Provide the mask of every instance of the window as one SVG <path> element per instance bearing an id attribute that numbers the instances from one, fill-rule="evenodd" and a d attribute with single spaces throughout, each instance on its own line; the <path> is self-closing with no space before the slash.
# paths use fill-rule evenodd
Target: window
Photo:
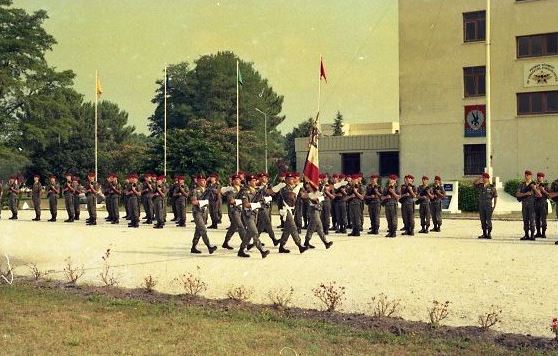
<path id="1" fill-rule="evenodd" d="M 484 96 L 486 91 L 485 84 L 485 66 L 479 66 L 477 67 L 469 67 L 463 68 L 464 78 L 464 96 L 467 97 Z"/>
<path id="2" fill-rule="evenodd" d="M 517 37 L 517 57 L 520 58 L 537 57 L 541 56 L 558 55 L 558 33 L 550 33 L 548 34 L 543 34 Z"/>
<path id="3" fill-rule="evenodd" d="M 361 160 L 360 153 L 343 153 L 345 154 L 341 154 L 342 158 L 342 172 L 345 174 L 353 174 L 360 173 Z"/>
<path id="4" fill-rule="evenodd" d="M 479 11 L 475 12 L 463 13 L 464 31 L 464 41 L 466 42 L 485 41 L 486 28 L 485 11 Z"/>
<path id="5" fill-rule="evenodd" d="M 548 114 L 558 113 L 558 91 L 549 91 L 545 92 L 517 93 L 517 115 Z"/>
<path id="6" fill-rule="evenodd" d="M 482 174 L 486 165 L 486 144 L 465 144 L 464 147 L 464 175 L 475 175 Z"/>
<path id="7" fill-rule="evenodd" d="M 379 172 L 380 176 L 384 177 L 393 174 L 399 175 L 399 152 L 379 152 Z"/>

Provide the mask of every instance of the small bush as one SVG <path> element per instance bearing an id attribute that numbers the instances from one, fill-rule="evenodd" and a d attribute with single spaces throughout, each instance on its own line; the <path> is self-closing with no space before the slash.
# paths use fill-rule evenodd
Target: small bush
<path id="1" fill-rule="evenodd" d="M 343 302 L 345 294 L 345 286 L 338 286 L 335 281 L 328 284 L 322 283 L 317 287 L 312 290 L 315 297 L 325 306 L 326 310 L 330 312 L 339 309 Z"/>
<path id="2" fill-rule="evenodd" d="M 502 310 L 492 305 L 489 312 L 484 314 L 479 315 L 478 319 L 481 329 L 486 330 L 500 322 L 501 322 L 500 315 L 501 317 Z"/>
<path id="3" fill-rule="evenodd" d="M 149 276 L 144 277 L 144 280 L 142 286 L 146 291 L 146 292 L 151 293 L 153 292 L 155 287 L 158 283 L 157 280 L 152 277 L 152 275 L 147 275 Z"/>
<path id="4" fill-rule="evenodd" d="M 183 275 L 179 278 L 174 280 L 177 281 L 182 285 L 186 294 L 192 296 L 196 296 L 201 294 L 207 290 L 207 284 L 203 281 L 199 275 L 200 267 L 196 266 L 198 273 L 195 275 L 190 272 Z"/>
<path id="5" fill-rule="evenodd" d="M 243 286 L 245 285 L 241 285 L 236 287 L 231 287 L 227 292 L 227 297 L 230 299 L 237 301 L 242 301 L 244 302 L 250 300 L 254 292 L 253 289 Z"/>
<path id="6" fill-rule="evenodd" d="M 471 180 L 464 181 L 459 181 L 458 193 L 459 195 L 458 208 L 463 211 L 467 211 L 471 212 L 478 211 L 478 193 L 476 189 Z"/>
<path id="7" fill-rule="evenodd" d="M 30 270 L 31 274 L 31 275 L 35 281 L 37 281 L 42 278 L 49 274 L 49 272 L 47 271 L 40 271 L 35 263 L 32 263 L 27 265 Z"/>
<path id="8" fill-rule="evenodd" d="M 428 309 L 429 313 L 430 323 L 433 328 L 438 328 L 442 320 L 446 319 L 450 311 L 448 310 L 450 302 L 448 301 L 441 303 L 435 300 L 434 299 L 432 307 Z"/>
<path id="9" fill-rule="evenodd" d="M 372 309 L 373 315 L 376 317 L 388 317 L 395 316 L 399 312 L 401 308 L 400 299 L 396 299 L 390 300 L 388 298 L 385 294 L 381 293 L 379 295 L 372 298 L 370 305 Z"/>
<path id="10" fill-rule="evenodd" d="M 515 196 L 516 193 L 518 188 L 522 181 L 522 179 L 516 178 L 517 179 L 512 179 L 505 182 L 504 187 L 504 191 L 509 194 L 513 196 Z"/>
<path id="11" fill-rule="evenodd" d="M 269 293 L 267 295 L 274 308 L 283 309 L 288 308 L 291 304 L 294 290 L 291 286 L 290 289 L 273 289 L 267 292 Z"/>
<path id="12" fill-rule="evenodd" d="M 110 254 L 110 249 L 107 249 L 105 253 L 102 257 L 103 262 L 103 266 L 101 272 L 99 276 L 104 285 L 108 287 L 117 285 L 119 283 L 111 272 L 111 266 L 109 262 Z"/>
<path id="13" fill-rule="evenodd" d="M 70 256 L 65 260 L 66 264 L 66 265 L 64 269 L 64 274 L 68 283 L 71 284 L 75 285 L 78 280 L 85 274 L 85 271 L 83 265 L 80 267 L 74 267 Z"/>

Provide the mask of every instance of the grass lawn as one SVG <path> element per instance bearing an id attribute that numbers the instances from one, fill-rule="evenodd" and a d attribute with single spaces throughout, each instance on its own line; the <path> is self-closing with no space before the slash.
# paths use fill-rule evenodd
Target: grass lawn
<path id="1" fill-rule="evenodd" d="M 84 296 L 68 293 L 62 290 L 38 288 L 30 285 L 0 285 L 0 354 L 171 354 L 194 355 L 279 355 L 284 347 L 282 355 L 294 355 L 293 349 L 300 355 L 326 355 L 418 354 L 509 354 L 510 352 L 496 345 L 473 343 L 463 340 L 429 339 L 414 335 L 396 336 L 390 333 L 358 330 L 323 322 L 287 317 L 278 312 L 251 313 L 245 310 L 232 308 L 227 311 L 218 311 L 196 306 L 180 305 L 173 303 L 152 304 L 138 300 L 116 299 L 100 295 Z"/>

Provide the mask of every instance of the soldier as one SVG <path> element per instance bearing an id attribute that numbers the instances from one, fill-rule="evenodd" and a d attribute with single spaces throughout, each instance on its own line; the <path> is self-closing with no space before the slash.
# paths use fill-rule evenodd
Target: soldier
<path id="1" fill-rule="evenodd" d="M 119 200 L 122 193 L 122 187 L 118 181 L 118 178 L 116 174 L 112 174 L 110 186 L 110 199 L 111 201 L 110 206 L 112 213 L 110 214 L 112 217 L 111 224 L 119 224 Z"/>
<path id="2" fill-rule="evenodd" d="M 335 194 L 337 199 L 336 207 L 337 229 L 335 232 L 344 234 L 346 231 L 348 222 L 347 219 L 347 198 L 346 185 L 342 185 L 335 190 Z M 338 176 L 339 184 L 341 184 L 345 179 L 345 175 L 341 174 Z"/>
<path id="3" fill-rule="evenodd" d="M 243 193 L 241 200 L 242 200 L 242 212 L 246 229 L 245 239 L 242 240 L 237 256 L 242 257 L 251 257 L 244 251 L 253 240 L 253 243 L 261 254 L 262 258 L 266 258 L 269 253 L 269 250 L 264 250 L 258 236 L 258 232 L 256 224 L 260 207 L 261 195 L 261 190 L 257 189 L 257 177 L 254 175 L 248 175 L 246 178 L 247 186 Z"/>
<path id="4" fill-rule="evenodd" d="M 42 184 L 41 186 L 40 177 L 37 173 L 33 176 L 34 180 L 32 187 L 32 200 L 34 208 L 35 213 L 36 215 L 34 219 L 31 220 L 35 221 L 40 221 L 41 211 L 41 196 L 44 190 Z"/>
<path id="5" fill-rule="evenodd" d="M 352 177 L 352 181 L 347 190 L 348 196 L 349 208 L 351 212 L 352 222 L 352 232 L 347 236 L 353 236 L 357 237 L 360 236 L 361 226 L 362 221 L 361 219 L 362 211 L 362 207 L 361 203 L 364 198 L 364 189 L 359 182 L 360 175 L 355 175 Z"/>
<path id="6" fill-rule="evenodd" d="M 237 173 L 236 175 L 231 176 L 232 190 L 227 193 L 228 212 L 230 221 L 230 225 L 226 233 L 222 247 L 230 250 L 234 249 L 229 245 L 229 241 L 237 231 L 240 236 L 242 242 L 245 239 L 246 231 L 241 218 L 241 208 L 243 192 L 244 189 L 241 185 L 241 178 Z"/>
<path id="7" fill-rule="evenodd" d="M 47 220 L 50 222 L 56 222 L 57 214 L 57 200 L 60 193 L 60 185 L 56 182 L 56 178 L 54 175 L 50 175 L 49 182 L 47 190 L 47 195 L 49 203 L 49 207 L 51 215 L 51 219 Z"/>
<path id="8" fill-rule="evenodd" d="M 423 175 L 422 179 L 422 183 L 417 189 L 419 209 L 420 220 L 421 224 L 421 230 L 418 232 L 428 234 L 430 226 L 431 214 L 431 201 L 434 197 L 434 194 L 432 194 L 431 188 L 429 185 L 429 177 Z"/>
<path id="9" fill-rule="evenodd" d="M 153 228 L 160 229 L 164 227 L 164 218 L 163 199 L 166 193 L 166 188 L 164 184 L 165 178 L 164 176 L 158 176 L 157 179 L 153 199 L 153 205 L 155 214 L 155 218 L 157 222 Z"/>
<path id="10" fill-rule="evenodd" d="M 131 220 L 131 216 L 129 206 L 129 199 L 130 195 L 126 194 L 126 192 L 129 192 L 130 181 L 130 177 L 128 174 L 124 180 L 124 182 L 122 186 L 122 192 L 121 196 L 123 204 L 125 210 L 125 214 L 124 219 L 127 220 Z"/>
<path id="11" fill-rule="evenodd" d="M 321 218 L 320 217 L 323 207 L 322 205 L 325 201 L 324 195 L 317 189 L 311 184 L 309 186 L 309 191 L 307 194 L 307 198 L 309 202 L 309 217 L 308 215 L 309 225 L 306 234 L 304 246 L 313 250 L 314 246 L 310 244 L 311 239 L 314 232 L 316 232 L 320 238 L 327 250 L 332 246 L 333 242 L 326 240 Z"/>
<path id="12" fill-rule="evenodd" d="M 139 208 L 139 200 L 141 196 L 141 187 L 138 182 L 138 175 L 134 173 L 129 175 L 128 179 L 129 183 L 127 187 L 127 191 L 129 210 L 130 224 L 129 222 L 128 227 L 138 228 L 139 226 L 140 215 Z"/>
<path id="13" fill-rule="evenodd" d="M 281 198 L 281 194 L 275 194 L 278 210 L 280 210 L 283 208 L 284 204 Z M 285 182 L 286 172 L 280 172 L 278 176 L 278 180 L 277 184 L 283 183 Z M 276 227 L 282 229 L 284 226 L 284 217 L 280 215 L 280 225 Z"/>
<path id="14" fill-rule="evenodd" d="M 111 187 L 113 178 L 113 174 L 109 174 L 106 178 L 106 181 L 103 187 L 103 194 L 105 198 L 105 207 L 108 214 L 106 218 L 105 217 L 105 221 L 110 222 L 114 221 L 113 220 L 113 211 L 112 206 L 111 191 Z"/>
<path id="15" fill-rule="evenodd" d="M 74 190 L 72 184 L 72 177 L 71 173 L 66 173 L 65 178 L 65 182 L 63 190 L 64 202 L 68 217 L 64 222 L 69 223 L 74 222 L 75 215 L 74 212 L 74 207 L 73 198 Z"/>
<path id="16" fill-rule="evenodd" d="M 191 198 L 192 208 L 192 213 L 195 225 L 195 231 L 192 243 L 191 253 L 198 254 L 202 253 L 196 248 L 201 236 L 208 249 L 209 254 L 213 254 L 217 248 L 217 246 L 212 246 L 208 238 L 206 229 L 207 215 L 206 209 L 209 202 L 207 199 L 208 192 L 206 188 L 206 180 L 204 176 L 198 176 L 196 180 L 197 187 L 192 192 Z"/>
<path id="17" fill-rule="evenodd" d="M 80 184 L 80 180 L 78 176 L 73 176 L 72 179 L 72 186 L 74 190 L 73 198 L 74 210 L 74 219 L 79 221 L 80 217 L 80 208 L 81 210 L 80 203 L 81 205 L 80 198 L 83 193 L 84 193 L 84 189 L 82 185 Z"/>
<path id="18" fill-rule="evenodd" d="M 397 229 L 397 203 L 400 198 L 400 193 L 399 188 L 396 183 L 397 179 L 397 175 L 391 174 L 388 179 L 388 182 L 382 193 L 382 205 L 384 205 L 386 218 L 388 227 L 388 233 L 385 237 L 391 238 L 395 238 Z"/>
<path id="19" fill-rule="evenodd" d="M 433 228 L 429 231 L 437 232 L 441 232 L 442 218 L 442 214 L 441 216 L 442 208 L 442 202 L 446 194 L 441 182 L 441 178 L 439 176 L 435 176 L 434 183 L 431 188 L 431 192 L 434 197 L 431 200 L 430 205 Z"/>
<path id="20" fill-rule="evenodd" d="M 348 174 L 344 177 L 348 184 L 345 186 L 347 193 L 347 195 L 344 200 L 345 201 L 346 217 L 346 228 L 350 230 L 351 230 L 353 225 L 352 222 L 352 212 L 349 208 L 349 196 L 348 190 L 349 192 L 351 184 L 353 181 L 353 176 Z"/>
<path id="21" fill-rule="evenodd" d="M 303 206 L 304 204 L 302 195 L 305 193 L 304 185 L 299 191 L 297 195 L 295 204 L 294 217 L 297 228 L 298 233 L 300 234 L 303 227 L 303 214 L 304 216 Z M 296 172 L 293 172 L 294 178 L 294 182 L 295 186 L 300 185 L 300 174 Z"/>
<path id="22" fill-rule="evenodd" d="M 175 176 L 173 182 L 174 183 L 170 185 L 168 192 L 168 199 L 170 203 L 173 215 L 173 218 L 170 220 L 176 222 L 179 220 L 178 215 L 176 203 L 178 196 L 176 193 L 176 190 L 179 184 L 178 181 L 178 176 Z"/>
<path id="23" fill-rule="evenodd" d="M 332 201 L 335 197 L 332 191 L 332 187 L 329 181 L 327 174 L 320 174 L 320 182 L 319 191 L 322 195 L 324 199 L 322 203 L 322 209 L 320 213 L 320 217 L 323 229 L 325 235 L 329 234 L 331 216 L 332 208 Z M 310 215 L 314 212 L 310 209 Z M 310 204 L 314 204 L 311 201 Z"/>
<path id="24" fill-rule="evenodd" d="M 308 249 L 301 244 L 301 243 L 294 217 L 293 209 L 295 208 L 296 199 L 299 192 L 296 192 L 295 188 L 296 186 L 294 182 L 295 176 L 292 172 L 286 175 L 286 186 L 282 188 L 280 192 L 284 205 L 281 213 L 284 217 L 284 228 L 280 242 L 279 253 L 288 253 L 291 251 L 285 248 L 285 246 L 291 235 L 299 249 L 300 254 L 304 252 Z"/>
<path id="25" fill-rule="evenodd" d="M 177 222 L 176 226 L 182 227 L 186 227 L 186 200 L 189 194 L 189 190 L 185 183 L 185 176 L 177 176 L 177 185 L 174 190 L 175 201 L 177 218 Z"/>
<path id="26" fill-rule="evenodd" d="M 218 174 L 214 173 L 209 175 L 208 184 L 207 188 L 209 191 L 209 213 L 211 220 L 211 225 L 207 228 L 212 229 L 217 229 L 220 220 L 219 215 L 219 209 L 221 198 L 220 185 L 218 182 Z"/>
<path id="27" fill-rule="evenodd" d="M 86 221 L 86 225 L 97 225 L 97 211 L 96 213 L 97 196 L 99 189 L 99 184 L 95 180 L 95 176 L 96 176 L 95 172 L 89 172 L 87 178 L 85 185 L 85 191 L 87 206 L 88 213 L 89 217 Z"/>
<path id="28" fill-rule="evenodd" d="M 153 214 L 154 210 L 153 199 L 155 192 L 155 184 L 153 180 L 155 176 L 149 173 L 144 174 L 144 183 L 142 186 L 142 195 L 144 198 L 144 209 L 146 213 L 146 220 L 144 224 L 153 224 Z"/>
<path id="29" fill-rule="evenodd" d="M 480 239 L 491 239 L 492 223 L 492 214 L 496 206 L 498 194 L 495 187 L 490 182 L 490 177 L 488 173 L 483 173 L 474 183 L 479 192 L 479 212 L 482 230 L 483 230 L 483 234 L 477 237 Z"/>
<path id="30" fill-rule="evenodd" d="M 547 200 L 549 196 L 548 191 L 548 185 L 545 181 L 545 174 L 542 172 L 538 172 L 537 177 L 535 199 L 535 215 L 536 233 L 535 237 L 546 238 L 547 221 L 548 209 L 548 205 Z"/>
<path id="31" fill-rule="evenodd" d="M 9 178 L 8 195 L 8 199 L 9 207 L 11 211 L 12 215 L 9 219 L 14 220 L 18 220 L 18 213 L 19 195 L 20 189 L 17 176 L 14 176 Z"/>
<path id="32" fill-rule="evenodd" d="M 331 191 L 330 192 L 332 193 L 333 197 L 331 201 L 331 208 L 332 228 L 336 233 L 339 229 L 339 224 L 337 214 L 339 210 L 338 203 L 339 205 L 339 198 L 337 195 L 337 188 L 335 188 L 335 184 L 340 183 L 339 174 L 333 174 L 332 177 Z"/>
<path id="33" fill-rule="evenodd" d="M 400 200 L 401 206 L 401 212 L 405 230 L 405 232 L 401 235 L 414 236 L 415 216 L 415 199 L 417 196 L 416 192 L 416 188 L 413 184 L 415 178 L 411 175 L 407 175 L 405 178 L 405 183 L 401 187 L 401 196 Z"/>
<path id="34" fill-rule="evenodd" d="M 365 185 L 363 183 L 363 177 L 362 173 L 358 173 L 357 178 L 357 182 L 362 188 L 362 193 L 363 197 L 360 201 L 360 225 L 359 223 L 360 228 L 360 232 L 364 231 L 363 230 L 364 222 L 364 205 L 365 207 L 364 199 L 364 195 L 366 191 Z"/>
<path id="35" fill-rule="evenodd" d="M 535 203 L 536 183 L 532 179 L 532 175 L 531 171 L 527 170 L 524 173 L 525 180 L 519 185 L 516 193 L 516 197 L 522 204 L 522 211 L 524 235 L 520 240 L 525 240 L 534 241 L 535 227 Z"/>
<path id="36" fill-rule="evenodd" d="M 379 235 L 380 220 L 381 200 L 381 188 L 378 182 L 379 175 L 371 175 L 371 180 L 366 189 L 366 192 L 364 198 L 365 203 L 368 205 L 368 209 L 371 226 L 368 234 Z"/>
<path id="37" fill-rule="evenodd" d="M 269 235 L 275 247 L 281 242 L 276 238 L 273 229 L 271 219 L 271 207 L 272 195 L 274 195 L 268 180 L 269 178 L 268 174 L 263 172 L 256 175 L 259 180 L 260 201 L 261 208 L 258 213 L 257 222 L 258 238 L 262 232 L 266 232 Z"/>

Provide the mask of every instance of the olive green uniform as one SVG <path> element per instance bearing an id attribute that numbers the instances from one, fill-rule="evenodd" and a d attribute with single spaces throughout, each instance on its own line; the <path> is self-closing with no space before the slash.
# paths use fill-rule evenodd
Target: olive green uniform
<path id="1" fill-rule="evenodd" d="M 492 220 L 493 206 L 492 204 L 493 198 L 498 197 L 496 189 L 492 184 L 485 185 L 482 182 L 476 185 L 479 194 L 479 215 L 483 232 L 483 236 L 487 237 L 491 237 L 492 225 Z"/>
<path id="2" fill-rule="evenodd" d="M 418 198 L 417 202 L 419 205 L 419 212 L 421 228 L 420 233 L 428 233 L 430 225 L 431 217 L 431 206 L 430 198 L 429 194 L 431 194 L 431 190 L 430 186 L 426 185 L 421 185 L 417 187 L 417 192 Z"/>
<path id="3" fill-rule="evenodd" d="M 226 233 L 225 238 L 223 245 L 224 248 L 229 248 L 230 246 L 228 244 L 234 233 L 238 232 L 242 242 L 245 239 L 246 231 L 242 221 L 241 212 L 241 207 L 236 204 L 235 200 L 241 199 L 244 193 L 242 188 L 237 189 L 235 186 L 235 190 L 227 193 L 228 208 L 228 212 L 230 221 L 230 225 Z"/>
<path id="4" fill-rule="evenodd" d="M 300 236 L 299 236 L 297 227 L 294 219 L 294 215 L 293 211 L 295 207 L 296 202 L 296 198 L 293 191 L 294 187 L 287 184 L 286 186 L 282 188 L 280 192 L 284 205 L 282 209 L 282 216 L 284 216 L 284 223 L 283 232 L 280 241 L 280 252 L 290 252 L 284 247 L 288 240 L 291 235 L 295 243 L 299 248 L 300 252 L 304 252 L 305 250 L 301 244 Z"/>
<path id="5" fill-rule="evenodd" d="M 11 209 L 12 217 L 9 219 L 17 219 L 18 217 L 19 192 L 19 183 L 15 182 L 8 186 L 9 191 L 8 192 L 8 200 L 10 211 Z"/>
<path id="6" fill-rule="evenodd" d="M 260 200 L 261 208 L 258 214 L 257 219 L 257 224 L 258 236 L 260 236 L 262 232 L 266 232 L 272 240 L 275 246 L 280 242 L 276 239 L 271 220 L 271 196 L 267 193 L 267 189 L 271 189 L 271 185 L 259 187 L 261 188 L 260 195 L 261 199 Z"/>
<path id="7" fill-rule="evenodd" d="M 405 231 L 404 235 L 414 236 L 415 218 L 415 200 L 411 194 L 416 194 L 416 189 L 414 185 L 405 183 L 400 187 L 401 195 L 400 201 L 401 205 L 401 213 Z"/>
<path id="8" fill-rule="evenodd" d="M 532 180 L 528 185 L 525 181 L 521 183 L 518 188 L 517 193 L 527 193 L 531 192 L 531 195 L 526 196 L 517 199 L 521 201 L 522 205 L 523 228 L 525 233 L 524 238 L 534 239 L 535 227 L 535 197 L 533 191 L 533 187 L 537 184 Z"/>
<path id="9" fill-rule="evenodd" d="M 332 243 L 326 240 L 323 226 L 322 221 L 320 217 L 323 206 L 322 204 L 325 202 L 325 198 L 321 203 L 319 198 L 314 199 L 310 198 L 308 199 L 309 205 L 309 210 L 308 219 L 309 223 L 305 238 L 305 243 L 303 244 L 307 247 L 314 248 L 310 243 L 313 234 L 317 233 L 324 245 L 328 248 L 330 247 Z"/>
<path id="10" fill-rule="evenodd" d="M 175 188 L 174 193 L 177 218 L 177 226 L 184 227 L 186 223 L 186 200 L 188 196 L 189 190 L 187 186 L 183 184 L 178 184 Z"/>
<path id="11" fill-rule="evenodd" d="M 359 184 L 351 184 L 347 190 L 348 194 L 348 207 L 351 212 L 351 216 L 352 236 L 360 236 L 360 232 L 362 229 L 362 203 L 362 198 L 357 195 L 357 193 L 361 196 L 365 195 L 364 188 Z"/>
<path id="12" fill-rule="evenodd" d="M 56 221 L 57 215 L 57 202 L 60 189 L 60 187 L 58 183 L 49 183 L 47 190 L 47 194 L 49 205 L 49 206 L 51 217 L 50 221 Z"/>
<path id="13" fill-rule="evenodd" d="M 430 231 L 440 232 L 440 228 L 442 224 L 442 201 L 446 195 L 443 186 L 435 184 L 432 184 L 431 191 L 434 196 L 430 203 L 430 208 L 433 226 L 434 227 Z"/>
<path id="14" fill-rule="evenodd" d="M 97 202 L 97 194 L 99 187 L 98 183 L 94 181 L 87 180 L 84 187 L 85 189 L 87 208 L 89 217 L 88 222 L 92 224 L 96 224 L 97 216 L 96 206 Z"/>
<path id="15" fill-rule="evenodd" d="M 387 185 L 384 189 L 382 193 L 382 203 L 384 206 L 386 219 L 388 227 L 388 233 L 385 237 L 396 237 L 397 225 L 398 225 L 397 216 L 397 200 L 389 193 L 398 194 L 400 189 L 395 185 L 391 186 Z"/>
<path id="16" fill-rule="evenodd" d="M 325 193 L 329 188 L 327 183 L 321 183 L 319 189 L 322 193 L 324 197 L 322 204 L 322 208 L 320 213 L 320 217 L 323 229 L 326 236 L 329 232 L 331 216 L 332 208 L 332 201 L 330 197 Z M 310 210 L 310 214 L 313 212 Z"/>
<path id="17" fill-rule="evenodd" d="M 251 242 L 253 243 L 263 256 L 265 251 L 264 250 L 260 240 L 256 223 L 258 214 L 261 214 L 262 212 L 252 208 L 247 208 L 246 205 L 252 203 L 259 203 L 261 194 L 258 194 L 258 189 L 248 186 L 243 192 L 241 199 L 242 201 L 242 214 L 246 229 L 245 237 L 242 241 L 239 250 L 239 254 L 242 254 Z"/>
<path id="18" fill-rule="evenodd" d="M 32 199 L 34 210 L 36 215 L 35 220 L 39 220 L 41 216 L 41 194 L 43 190 L 43 188 L 40 182 L 34 182 L 32 186 Z"/>
<path id="19" fill-rule="evenodd" d="M 139 201 L 141 194 L 141 185 L 138 183 L 129 183 L 127 187 L 128 207 L 130 222 L 129 227 L 133 227 L 135 228 L 139 227 L 140 216 L 139 205 Z"/>
<path id="20" fill-rule="evenodd" d="M 70 181 L 65 182 L 63 191 L 64 201 L 65 207 L 67 212 L 68 218 L 65 222 L 73 222 L 75 217 L 74 211 L 73 192 L 73 188 L 70 179 Z"/>
<path id="21" fill-rule="evenodd" d="M 217 226 L 220 222 L 219 210 L 221 198 L 220 188 L 221 188 L 219 183 L 215 182 L 208 185 L 207 189 L 210 191 L 208 196 L 209 204 L 209 213 L 211 220 L 211 228 L 217 228 Z"/>
<path id="22" fill-rule="evenodd" d="M 208 248 L 211 254 L 217 248 L 211 245 L 207 233 L 206 225 L 207 219 L 207 205 L 201 208 L 198 203 L 198 205 L 192 205 L 192 213 L 194 221 L 195 226 L 195 230 L 194 235 L 192 242 L 192 252 L 196 251 L 196 248 L 200 238 L 201 237 L 203 241 Z M 196 187 L 192 192 L 192 200 L 196 200 L 198 201 L 207 199 L 207 189 L 202 187 Z"/>
<path id="23" fill-rule="evenodd" d="M 366 189 L 365 198 L 365 202 L 368 206 L 368 211 L 371 225 L 369 234 L 379 234 L 380 221 L 381 199 L 381 187 L 377 184 L 369 184 Z"/>
<path id="24" fill-rule="evenodd" d="M 541 192 L 541 197 L 535 196 L 535 201 L 534 205 L 535 209 L 535 217 L 536 233 L 535 237 L 539 237 L 546 238 L 547 222 L 548 209 L 548 205 L 547 201 L 548 197 L 545 193 Z M 542 182 L 537 184 L 539 189 L 543 188 L 546 192 L 548 189 L 548 183 Z"/>
<path id="25" fill-rule="evenodd" d="M 73 198 L 74 210 L 74 219 L 79 221 L 80 217 L 81 205 L 80 196 L 84 191 L 84 189 L 82 185 L 76 180 L 72 181 L 72 186 L 74 190 Z"/>
<path id="26" fill-rule="evenodd" d="M 154 193 L 153 198 L 153 206 L 155 215 L 155 219 L 157 223 L 154 227 L 161 228 L 164 226 L 165 219 L 164 216 L 164 207 L 163 207 L 166 190 L 165 184 L 156 184 Z"/>

